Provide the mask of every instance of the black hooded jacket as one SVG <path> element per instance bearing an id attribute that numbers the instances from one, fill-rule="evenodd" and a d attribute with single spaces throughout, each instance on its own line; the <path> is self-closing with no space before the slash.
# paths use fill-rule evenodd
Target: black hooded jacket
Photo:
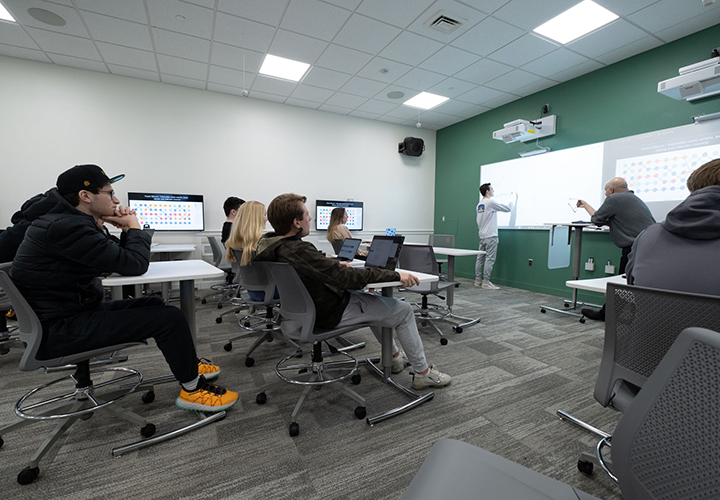
<path id="1" fill-rule="evenodd" d="M 14 224 L 0 234 L 0 262 L 11 262 L 14 258 L 18 248 L 22 242 L 26 231 L 32 221 L 48 212 L 55 202 L 48 197 L 48 193 L 36 195 L 28 200 L 22 205 L 21 209 L 12 215 L 11 222 Z"/>

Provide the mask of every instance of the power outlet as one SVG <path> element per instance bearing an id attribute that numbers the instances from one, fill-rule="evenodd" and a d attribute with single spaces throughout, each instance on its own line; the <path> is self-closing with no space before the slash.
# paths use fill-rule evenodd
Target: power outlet
<path id="1" fill-rule="evenodd" d="M 528 259 L 528 266 L 531 267 L 532 267 L 533 263 L 533 259 Z"/>

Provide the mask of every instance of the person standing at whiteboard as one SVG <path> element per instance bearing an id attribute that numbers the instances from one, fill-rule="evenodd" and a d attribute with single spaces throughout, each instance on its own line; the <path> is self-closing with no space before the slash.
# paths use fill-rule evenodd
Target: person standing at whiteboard
<path id="1" fill-rule="evenodd" d="M 486 289 L 499 290 L 499 288 L 489 281 L 496 258 L 499 239 L 497 225 L 497 212 L 511 212 L 517 199 L 517 195 L 513 192 L 513 200 L 506 205 L 493 200 L 494 191 L 490 183 L 485 183 L 479 187 L 482 198 L 477 206 L 477 223 L 480 242 L 478 249 L 487 253 L 477 256 L 475 271 L 476 276 L 474 285 Z"/>

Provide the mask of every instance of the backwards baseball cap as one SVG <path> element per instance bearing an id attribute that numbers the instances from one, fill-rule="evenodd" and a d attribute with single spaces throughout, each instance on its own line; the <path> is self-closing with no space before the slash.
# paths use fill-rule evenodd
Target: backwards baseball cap
<path id="1" fill-rule="evenodd" d="M 122 174 L 109 178 L 99 166 L 92 164 L 85 164 L 83 165 L 77 165 L 59 175 L 56 184 L 58 191 L 63 195 L 77 193 L 82 190 L 88 190 L 101 187 L 108 183 L 113 183 L 123 178 L 126 175 Z"/>

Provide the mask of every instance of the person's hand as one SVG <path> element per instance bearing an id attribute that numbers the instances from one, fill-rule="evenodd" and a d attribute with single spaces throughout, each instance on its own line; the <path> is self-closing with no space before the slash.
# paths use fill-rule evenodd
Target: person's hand
<path id="1" fill-rule="evenodd" d="M 345 261 L 339 261 L 339 264 L 343 265 L 350 268 L 352 267 L 351 262 Z"/>
<path id="2" fill-rule="evenodd" d="M 399 273 L 401 281 L 403 285 L 403 286 L 407 288 L 412 286 L 419 285 L 419 279 L 415 276 L 409 273 L 405 273 L 401 272 L 402 273 Z"/>
<path id="3" fill-rule="evenodd" d="M 117 206 L 114 211 L 114 215 L 110 216 L 103 216 L 102 220 L 111 224 L 116 227 L 126 231 L 131 228 L 136 228 L 140 229 L 141 227 L 134 210 L 127 207 Z"/>
<path id="4" fill-rule="evenodd" d="M 576 206 L 580 208 L 584 208 L 587 206 L 587 202 L 581 199 L 578 199 Z"/>

